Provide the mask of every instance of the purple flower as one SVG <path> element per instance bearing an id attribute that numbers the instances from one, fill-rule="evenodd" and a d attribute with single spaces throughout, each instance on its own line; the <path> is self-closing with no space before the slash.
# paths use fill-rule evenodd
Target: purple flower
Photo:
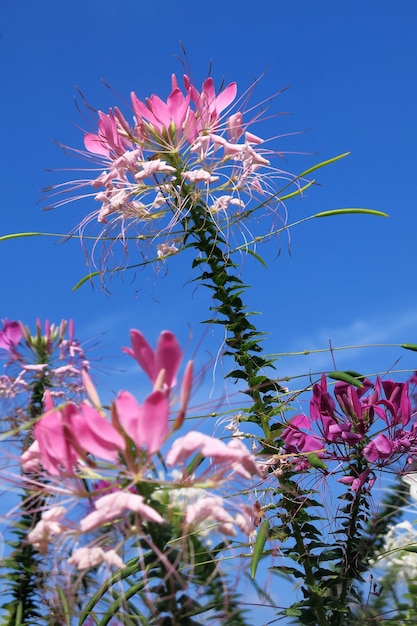
<path id="1" fill-rule="evenodd" d="M 20 323 L 16 321 L 10 321 L 10 322 L 6 319 L 2 320 L 3 324 L 3 328 L 0 332 L 0 349 L 5 350 L 11 354 L 20 341 L 23 335 Z"/>

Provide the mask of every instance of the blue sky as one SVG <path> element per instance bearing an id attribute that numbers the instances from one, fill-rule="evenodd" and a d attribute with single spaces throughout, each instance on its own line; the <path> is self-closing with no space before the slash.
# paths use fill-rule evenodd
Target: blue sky
<path id="1" fill-rule="evenodd" d="M 169 94 L 171 72 L 182 73 L 180 39 L 184 44 L 196 83 L 203 82 L 211 59 L 216 84 L 237 80 L 240 94 L 266 69 L 253 100 L 254 104 L 288 85 L 292 86 L 274 101 L 273 111 L 290 111 L 291 115 L 269 119 L 255 131 L 263 137 L 298 131 L 308 131 L 276 142 L 279 149 L 309 155 L 289 154 L 285 168 L 296 173 L 317 162 L 350 150 L 351 156 L 317 173 L 322 186 L 310 189 L 303 200 L 288 202 L 290 222 L 316 212 L 341 207 L 368 207 L 390 213 L 390 219 L 354 215 L 308 222 L 291 231 L 291 255 L 284 236 L 258 249 L 269 265 L 266 270 L 251 260 L 244 260 L 243 278 L 254 286 L 247 299 L 252 310 L 262 311 L 258 326 L 271 334 L 265 350 L 276 353 L 327 347 L 330 339 L 334 346 L 379 343 L 417 343 L 417 294 L 415 283 L 416 202 L 413 182 L 415 178 L 417 40 L 415 33 L 417 6 L 414 1 L 394 2 L 270 0 L 260 3 L 212 0 L 209 4 L 192 1 L 147 3 L 129 0 L 116 3 L 103 0 L 60 2 L 3 0 L 0 6 L 0 35 L 2 147 L 0 198 L 2 209 L 0 235 L 23 231 L 69 232 L 85 214 L 85 205 L 72 204 L 52 212 L 40 211 L 41 188 L 71 178 L 71 173 L 44 171 L 77 166 L 53 141 L 81 149 L 84 121 L 73 102 L 77 85 L 93 108 L 105 110 L 116 104 L 122 108 L 132 89 L 141 99 L 155 93 L 165 98 Z M 87 271 L 78 241 L 57 244 L 56 240 L 33 238 L 0 242 L 2 274 L 2 318 L 21 319 L 33 327 L 36 317 L 58 322 L 63 318 L 74 317 L 81 341 L 101 341 L 100 353 L 105 356 L 103 385 L 118 387 L 118 368 L 128 368 L 132 377 L 138 374 L 119 354 L 120 346 L 127 345 L 129 328 L 138 327 L 154 341 L 162 328 L 175 331 L 193 355 L 205 330 L 198 322 L 207 316 L 210 296 L 189 283 L 190 269 L 180 256 L 172 259 L 164 279 L 146 271 L 112 280 L 110 295 L 87 285 L 73 293 L 72 288 Z M 380 348 L 337 354 L 337 367 L 366 371 L 416 368 L 415 353 Z M 283 376 L 334 368 L 328 354 L 317 357 L 282 358 L 278 373 Z M 218 350 L 219 338 L 204 335 L 198 358 L 203 362 Z M 112 87 L 112 93 L 100 82 L 101 77 Z"/>

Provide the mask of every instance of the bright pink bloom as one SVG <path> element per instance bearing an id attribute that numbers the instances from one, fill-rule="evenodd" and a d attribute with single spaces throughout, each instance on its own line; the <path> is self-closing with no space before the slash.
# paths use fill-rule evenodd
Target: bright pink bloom
<path id="1" fill-rule="evenodd" d="M 166 394 L 158 390 L 150 394 L 141 407 L 135 399 L 128 391 L 120 391 L 115 401 L 115 405 L 119 422 L 126 433 L 138 447 L 147 449 L 148 453 L 152 454 L 160 449 L 168 435 L 169 425 L 169 403 Z"/>
<path id="2" fill-rule="evenodd" d="M 0 332 L 0 349 L 6 350 L 7 352 L 11 352 L 16 346 L 20 341 L 22 337 L 22 332 L 20 323 L 16 321 L 10 321 L 10 322 L 6 319 L 2 320 L 3 324 L 3 328 Z"/>
<path id="3" fill-rule="evenodd" d="M 78 456 L 66 437 L 62 415 L 60 410 L 54 410 L 51 398 L 49 392 L 45 393 L 45 405 L 46 411 L 35 425 L 34 430 L 34 437 L 38 441 L 41 461 L 42 465 L 46 471 L 52 475 L 60 475 L 63 471 L 69 474 L 73 474 L 73 469 L 77 462 Z"/>
<path id="4" fill-rule="evenodd" d="M 81 532 L 87 532 L 95 528 L 118 518 L 125 518 L 126 511 L 136 513 L 145 521 L 152 521 L 161 524 L 165 522 L 156 510 L 144 503 L 144 498 L 140 495 L 122 491 L 118 491 L 113 493 L 107 494 L 96 500 L 94 504 L 96 510 L 89 514 L 81 520 L 80 525 Z"/>
<path id="5" fill-rule="evenodd" d="M 114 158 L 118 156 L 122 156 L 127 150 L 132 148 L 132 143 L 128 140 L 123 132 L 123 127 L 114 112 L 110 110 L 109 114 L 105 114 L 99 110 L 98 134 L 86 133 L 84 137 L 84 142 L 86 149 L 95 154 L 110 158 Z"/>
<path id="6" fill-rule="evenodd" d="M 131 330 L 130 334 L 131 340 L 132 348 L 123 348 L 124 351 L 135 359 L 148 376 L 153 384 L 156 382 L 162 370 L 164 371 L 163 382 L 162 380 L 163 388 L 169 390 L 176 384 L 176 376 L 178 372 L 182 358 L 182 350 L 174 334 L 169 331 L 163 331 L 159 336 L 155 353 L 139 330 Z"/>
<path id="7" fill-rule="evenodd" d="M 126 444 L 122 436 L 106 419 L 102 414 L 85 402 L 83 402 L 78 406 L 71 404 L 66 405 L 63 410 L 63 419 L 68 428 L 71 438 L 76 444 L 80 448 L 102 459 L 113 462 L 117 461 L 119 452 L 125 450 Z"/>
<path id="8" fill-rule="evenodd" d="M 119 452 L 125 449 L 125 441 L 118 431 L 95 409 L 83 401 L 79 406 L 69 403 L 58 409 L 54 410 L 50 394 L 46 391 L 45 398 L 45 405 L 46 411 L 34 427 L 34 436 L 38 443 L 41 463 L 45 470 L 53 475 L 58 475 L 63 471 L 71 475 L 80 455 L 90 453 L 108 461 L 116 462 Z M 23 459 L 24 464 L 31 463 L 33 456 L 26 455 Z M 31 451 L 36 454 L 36 449 Z"/>

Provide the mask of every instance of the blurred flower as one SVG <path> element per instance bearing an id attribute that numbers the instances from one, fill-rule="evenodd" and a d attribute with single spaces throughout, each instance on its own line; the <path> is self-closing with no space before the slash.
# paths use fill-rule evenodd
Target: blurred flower
<path id="1" fill-rule="evenodd" d="M 394 569 L 397 575 L 407 581 L 415 581 L 417 578 L 417 555 L 414 550 L 417 546 L 417 529 L 408 521 L 404 521 L 391 527 L 388 531 L 385 537 L 384 546 L 377 560 L 374 560 L 372 564 L 383 568 L 384 574 L 386 574 L 387 569 Z M 407 548 L 412 548 L 412 551 L 407 551 Z"/>
<path id="2" fill-rule="evenodd" d="M 63 531 L 63 527 L 60 522 L 65 514 L 65 508 L 61 506 L 54 506 L 42 513 L 41 519 L 29 533 L 27 537 L 28 542 L 34 546 L 40 553 L 46 553 L 49 546 L 50 541 L 53 536 L 60 535 Z"/>
<path id="3" fill-rule="evenodd" d="M 88 546 L 76 549 L 68 560 L 68 564 L 76 566 L 80 570 L 88 569 L 96 567 L 104 562 L 118 569 L 123 569 L 125 565 L 122 559 L 118 555 L 115 550 L 112 549 L 105 551 L 98 546 L 86 547 Z"/>
<path id="4" fill-rule="evenodd" d="M 13 350 L 19 343 L 22 337 L 22 331 L 20 323 L 16 321 L 9 321 L 5 319 L 2 320 L 3 328 L 0 332 L 0 349 L 5 350 L 10 353 L 14 351 Z"/>
<path id="5" fill-rule="evenodd" d="M 116 463 L 119 452 L 125 449 L 125 441 L 119 432 L 94 408 L 84 402 L 77 405 L 68 402 L 61 408 L 54 409 L 50 394 L 47 390 L 44 400 L 46 410 L 34 427 L 34 436 L 39 446 L 40 460 L 42 465 L 46 471 L 53 475 L 58 475 L 63 472 L 72 474 L 75 466 L 80 458 L 85 458 L 86 454 L 90 453 L 98 457 Z M 27 466 L 32 461 L 37 450 L 32 447 L 30 454 L 23 458 L 23 464 Z"/>
<path id="6" fill-rule="evenodd" d="M 84 517 L 80 522 L 80 530 L 83 532 L 88 532 L 95 528 L 117 519 L 126 517 L 126 513 L 130 512 L 138 514 L 141 519 L 145 521 L 152 521 L 159 524 L 163 524 L 164 520 L 153 508 L 145 504 L 144 498 L 140 495 L 122 491 L 117 491 L 105 495 L 95 500 L 94 505 L 96 510 Z"/>
<path id="7" fill-rule="evenodd" d="M 254 517 L 252 508 L 252 515 L 249 515 L 249 507 L 243 509 L 234 517 L 226 510 L 223 498 L 216 496 L 208 496 L 200 499 L 186 507 L 185 524 L 188 527 L 198 526 L 203 523 L 205 527 L 209 524 L 216 524 L 216 529 L 220 532 L 228 536 L 237 536 L 236 526 L 248 536 L 254 529 Z"/>
<path id="8" fill-rule="evenodd" d="M 218 466 L 222 474 L 233 472 L 245 478 L 249 478 L 253 475 L 261 475 L 261 471 L 254 457 L 240 440 L 234 439 L 227 444 L 217 439 L 196 431 L 190 431 L 186 435 L 175 440 L 166 457 L 166 462 L 169 467 L 185 462 L 191 454 L 198 452 L 204 457 L 209 459 Z"/>

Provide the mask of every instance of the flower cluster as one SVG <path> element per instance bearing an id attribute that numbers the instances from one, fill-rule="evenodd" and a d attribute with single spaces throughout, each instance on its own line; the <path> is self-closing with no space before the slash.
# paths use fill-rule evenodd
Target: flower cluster
<path id="1" fill-rule="evenodd" d="M 87 132 L 84 137 L 84 157 L 95 162 L 101 173 L 92 179 L 72 181 L 56 188 L 56 195 L 65 194 L 65 199 L 59 200 L 51 206 L 58 206 L 85 196 L 68 197 L 67 194 L 84 187 L 93 187 L 92 195 L 99 204 L 99 208 L 87 216 L 80 226 L 81 235 L 89 223 L 97 221 L 101 225 L 98 240 L 119 240 L 125 248 L 128 238 L 128 230 L 133 227 L 135 236 L 141 239 L 163 237 L 156 245 L 156 256 L 160 258 L 176 253 L 181 244 L 187 228 L 185 221 L 192 207 L 198 206 L 222 228 L 239 219 L 249 208 L 249 204 L 254 196 L 262 197 L 262 207 L 269 201 L 280 204 L 274 178 L 294 179 L 283 171 L 271 167 L 268 157 L 275 153 L 261 148 L 263 140 L 248 130 L 250 122 L 244 122 L 242 111 L 227 113 L 237 94 L 237 84 L 231 83 L 216 95 L 213 79 L 209 77 L 204 82 L 200 91 L 193 85 L 188 76 L 184 76 L 184 91 L 179 86 L 177 78 L 173 75 L 171 93 L 165 102 L 155 94 L 143 102 L 132 92 L 133 119 L 130 123 L 116 106 L 107 113 L 100 112 L 97 132 Z"/>
<path id="2" fill-rule="evenodd" d="M 46 320 L 43 330 L 39 319 L 36 324 L 36 333 L 32 335 L 30 329 L 19 322 L 3 320 L 3 327 L 0 331 L 0 357 L 4 357 L 4 372 L 0 377 L 0 396 L 4 413 L 4 422 L 8 421 L 15 428 L 21 427 L 30 417 L 35 417 L 42 400 L 42 389 L 46 386 L 51 389 L 50 395 L 56 398 L 64 396 L 78 398 L 84 394 L 82 372 L 88 370 L 90 365 L 83 348 L 75 337 L 73 321 L 62 321 L 58 327 Z M 33 408 L 28 411 L 28 404 Z"/>
<path id="3" fill-rule="evenodd" d="M 402 383 L 389 380 L 384 381 L 377 378 L 374 384 L 368 379 L 363 380 L 360 387 L 344 382 L 338 382 L 334 388 L 334 399 L 329 392 L 324 374 L 321 381 L 313 386 L 313 394 L 310 403 L 310 416 L 298 415 L 291 419 L 281 436 L 285 443 L 285 451 L 290 454 L 302 455 L 301 466 L 309 467 L 308 454 L 315 453 L 324 461 L 333 460 L 339 463 L 346 463 L 351 467 L 355 460 L 359 460 L 360 474 L 351 474 L 340 479 L 342 483 L 349 484 L 355 492 L 366 483 L 372 487 L 374 470 L 392 466 L 396 463 L 403 462 L 403 471 L 417 460 L 417 424 L 412 418 L 412 410 L 408 382 Z"/>
<path id="4" fill-rule="evenodd" d="M 225 535 L 236 536 L 238 529 L 248 535 L 253 531 L 254 519 L 253 508 L 249 505 L 229 505 L 212 490 L 233 479 L 249 481 L 253 475 L 260 476 L 261 471 L 253 456 L 240 440 L 232 440 L 227 443 L 196 431 L 191 431 L 174 440 L 162 463 L 161 451 L 169 436 L 182 425 L 187 408 L 192 386 L 192 362 L 187 363 L 180 382 L 179 407 L 173 410 L 173 394 L 182 360 L 182 350 L 175 336 L 169 331 L 162 331 L 154 351 L 139 331 L 131 330 L 131 346 L 123 350 L 138 362 L 151 381 L 153 389 L 141 405 L 128 391 L 120 391 L 111 406 L 109 419 L 87 372 L 83 372 L 84 386 L 89 398 L 80 402 L 71 401 L 55 406 L 48 390 L 44 397 L 44 411 L 33 428 L 34 441 L 21 457 L 21 464 L 27 484 L 35 491 L 38 480 L 42 476 L 42 496 L 49 494 L 37 523 L 28 536 L 28 541 L 40 551 L 45 552 L 57 541 L 71 536 L 78 545 L 68 558 L 68 563 L 82 570 L 103 563 L 119 568 L 125 565 L 116 550 L 132 537 L 143 536 L 150 542 L 148 524 L 164 525 L 173 520 L 178 526 L 178 539 L 190 532 L 200 533 L 202 526 L 210 525 Z M 62 492 L 84 502 L 85 512 L 74 521 L 73 506 L 65 505 L 59 497 Z M 173 478 L 166 474 L 166 468 L 172 469 Z"/>

